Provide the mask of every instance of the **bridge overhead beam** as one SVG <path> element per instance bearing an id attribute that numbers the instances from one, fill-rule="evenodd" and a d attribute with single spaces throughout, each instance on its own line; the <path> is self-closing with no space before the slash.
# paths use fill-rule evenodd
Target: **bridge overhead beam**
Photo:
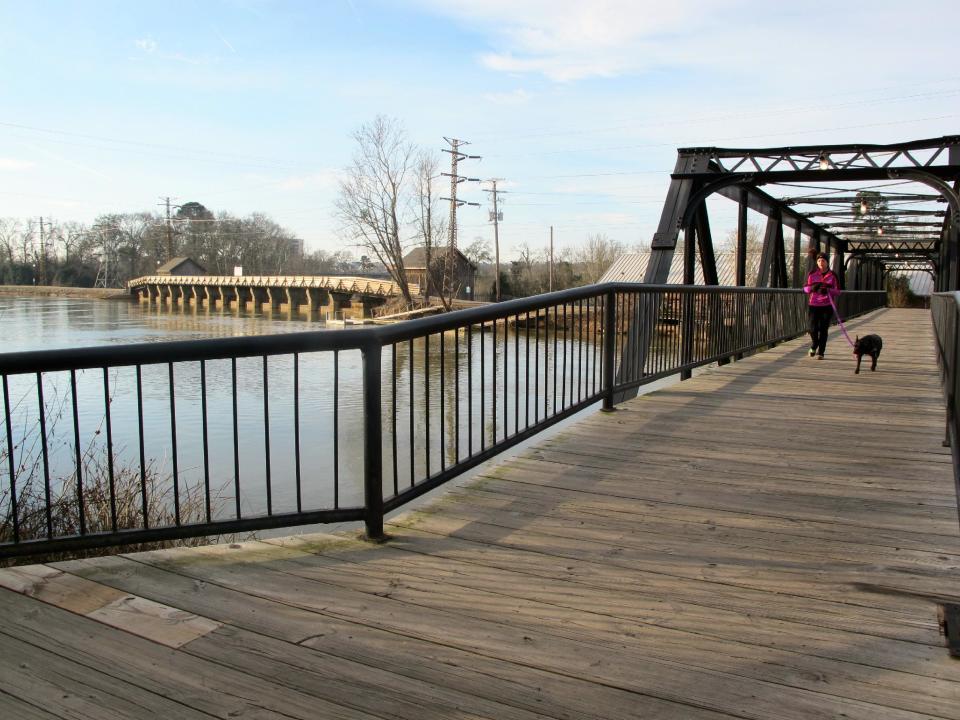
<path id="1" fill-rule="evenodd" d="M 960 217 L 956 189 L 950 197 L 949 183 L 960 181 L 960 136 L 947 136 L 890 145 L 840 145 L 751 149 L 681 148 L 657 232 L 654 236 L 645 282 L 668 277 L 661 265 L 671 257 L 681 231 L 688 237 L 695 229 L 702 203 L 714 193 L 740 204 L 738 235 L 744 234 L 744 206 L 769 218 L 778 214 L 783 226 L 794 230 L 794 251 L 798 232 L 814 239 L 813 245 L 834 254 L 836 267 L 844 268 L 843 256 L 848 252 L 847 240 L 861 239 L 855 234 L 882 225 L 888 237 L 914 234 L 931 247 L 940 240 L 936 223 L 909 222 L 901 217 L 928 215 L 932 218 L 944 215 L 941 209 L 907 206 L 911 203 L 947 202 L 951 209 L 944 223 L 942 269 L 944 285 L 960 286 L 960 246 L 955 240 L 957 222 L 949 219 Z M 899 179 L 926 183 L 941 195 L 911 191 L 902 184 L 888 187 L 892 192 L 883 192 L 884 185 L 868 185 L 856 193 L 856 187 L 832 188 L 803 197 L 773 197 L 759 187 L 783 185 L 802 183 L 872 183 Z M 772 236 L 764 270 L 772 285 L 784 283 L 778 265 L 782 237 Z M 851 223 L 818 224 L 818 217 L 850 217 Z M 795 253 L 792 284 L 799 284 L 799 259 Z M 828 206 L 810 213 L 798 207 L 807 204 Z M 868 211 L 864 210 L 863 197 L 880 201 Z M 737 283 L 745 281 L 745 273 L 738 268 Z M 709 262 L 709 253 L 705 256 L 701 249 L 701 262 Z"/>

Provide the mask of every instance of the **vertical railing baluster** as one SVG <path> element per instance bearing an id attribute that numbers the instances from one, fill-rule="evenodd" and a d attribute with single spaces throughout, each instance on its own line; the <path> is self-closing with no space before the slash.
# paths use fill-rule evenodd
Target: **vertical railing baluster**
<path id="1" fill-rule="evenodd" d="M 86 535 L 86 515 L 84 503 L 84 495 L 82 465 L 82 452 L 80 441 L 76 376 L 76 370 L 70 369 L 70 376 L 72 416 L 73 422 L 76 483 L 76 490 L 79 530 L 80 535 Z M 141 427 L 141 439 L 142 437 L 142 425 Z"/>
<path id="2" fill-rule="evenodd" d="M 171 442 L 174 500 L 174 507 L 175 525 L 179 527 L 181 523 L 179 493 L 178 455 L 177 446 L 176 417 L 174 373 L 173 362 L 168 362 L 168 382 L 170 402 Z M 106 369 L 104 369 L 105 375 L 104 375 L 106 383 Z"/>
<path id="3" fill-rule="evenodd" d="M 583 369 L 583 300 L 578 298 L 577 305 L 577 337 L 578 349 L 577 372 L 577 400 L 582 402 L 583 396 L 583 377 L 582 373 Z"/>
<path id="4" fill-rule="evenodd" d="M 339 458 L 339 350 L 334 350 L 333 354 L 334 358 L 333 401 L 333 423 L 334 427 L 333 450 L 333 464 L 334 508 L 338 509 L 340 505 Z"/>
<path id="5" fill-rule="evenodd" d="M 492 422 L 492 444 L 496 446 L 497 440 L 497 374 L 498 370 L 497 355 L 497 318 L 492 319 L 492 343 L 491 347 L 492 373 L 491 414 Z"/>
<path id="6" fill-rule="evenodd" d="M 544 308 L 544 339 L 543 343 L 544 355 L 543 398 L 543 416 L 546 420 L 549 416 L 549 395 L 550 347 L 549 337 L 550 335 L 550 318 L 549 320 L 550 307 Z"/>
<path id="7" fill-rule="evenodd" d="M 429 478 L 431 474 L 430 451 L 431 446 L 430 443 L 431 430 L 430 417 L 430 362 L 429 357 L 430 337 L 429 333 L 424 335 L 424 374 L 425 430 L 424 436 L 425 444 L 425 468 L 424 479 Z"/>
<path id="8" fill-rule="evenodd" d="M 395 495 L 399 494 L 398 465 L 397 417 L 397 343 L 391 343 L 392 355 L 392 370 L 391 379 L 392 401 L 391 424 L 392 450 L 393 491 Z"/>
<path id="9" fill-rule="evenodd" d="M 37 372 L 36 376 L 39 410 L 39 419 L 45 494 L 45 511 L 48 539 L 52 539 L 53 533 L 51 498 L 51 488 L 46 427 L 46 417 L 42 378 L 42 373 Z"/>
<path id="10" fill-rule="evenodd" d="M 539 360 L 540 350 L 540 311 L 538 307 L 535 313 L 534 326 L 535 330 L 534 359 L 534 391 L 533 395 L 534 401 L 534 423 L 539 424 L 539 410 L 540 406 L 539 399 L 539 370 L 540 364 Z"/>
<path id="11" fill-rule="evenodd" d="M 597 342 L 598 320 L 597 316 L 598 300 L 598 295 L 591 298 L 590 324 L 591 328 L 592 346 L 591 381 L 591 396 L 595 396 L 597 392 L 597 369 L 598 351 Z"/>
<path id="12" fill-rule="evenodd" d="M 519 322 L 519 314 L 514 314 L 514 343 L 515 347 L 514 360 L 515 375 L 514 380 L 514 434 L 519 433 L 519 409 L 520 403 L 519 380 L 519 359 L 520 355 L 519 344 L 519 337 L 520 333 Z"/>
<path id="13" fill-rule="evenodd" d="M 204 360 L 200 360 L 201 389 L 202 442 L 202 451 L 204 475 L 205 514 L 207 523 L 211 522 L 211 503 L 209 461 L 208 424 L 207 390 L 206 375 L 206 365 Z"/>
<path id="14" fill-rule="evenodd" d="M 103 372 L 106 434 L 107 438 L 107 455 L 109 490 L 111 531 L 117 532 L 117 509 L 114 464 L 111 400 L 109 386 L 108 368 L 104 367 Z"/>
<path id="15" fill-rule="evenodd" d="M 268 368 L 268 359 L 266 355 L 262 355 L 263 394 L 264 441 L 265 478 L 267 511 L 267 516 L 272 515 L 272 493 L 270 449 L 269 395 Z"/>
<path id="16" fill-rule="evenodd" d="M 502 386 L 503 390 L 502 408 L 503 416 L 503 435 L 505 440 L 509 435 L 509 423 L 508 398 L 509 376 L 509 359 L 508 355 L 509 349 L 509 317 L 504 315 L 503 322 L 503 374 L 504 374 Z"/>
<path id="17" fill-rule="evenodd" d="M 569 373 L 569 402 L 568 407 L 574 405 L 575 391 L 574 383 L 575 377 L 574 369 L 576 354 L 576 349 L 575 344 L 576 340 L 575 317 L 575 305 L 571 303 L 570 310 L 569 352 L 569 358 L 570 362 L 569 369 L 564 371 Z"/>
<path id="18" fill-rule="evenodd" d="M 4 373 L 2 380 L 7 447 L 9 480 L 10 488 L 10 510 L 12 522 L 12 532 L 14 544 L 20 542 L 19 514 L 15 467 L 15 451 L 12 434 L 12 420 L 9 395 L 8 376 Z"/>
<path id="19" fill-rule="evenodd" d="M 530 324 L 529 311 L 525 311 L 525 352 L 524 375 L 525 379 L 524 388 L 525 418 L 525 428 L 530 428 Z"/>
<path id="20" fill-rule="evenodd" d="M 447 452 L 445 426 L 445 405 L 446 395 L 445 372 L 445 338 L 444 333 L 442 330 L 439 335 L 440 357 L 440 386 L 438 394 L 439 405 L 440 445 L 440 460 L 441 472 L 445 471 L 446 467 L 446 456 Z"/>
<path id="21" fill-rule="evenodd" d="M 299 353 L 293 353 L 294 369 L 293 385 L 294 403 L 294 442 L 295 464 L 295 483 L 296 501 L 297 513 L 302 512 L 302 489 L 301 466 L 300 437 L 299 383 Z"/>
<path id="22" fill-rule="evenodd" d="M 238 411 L 237 384 L 237 366 L 236 357 L 231 357 L 231 364 L 232 411 L 233 417 L 233 438 L 234 472 L 235 508 L 235 519 L 241 519 L 241 498 L 239 465 L 239 434 Z"/>
<path id="23" fill-rule="evenodd" d="M 408 421 L 410 480 L 411 487 L 416 483 L 415 462 L 415 396 L 414 379 L 415 373 L 414 354 L 414 339 L 408 340 L 408 361 L 409 383 L 409 404 Z"/>
<path id="24" fill-rule="evenodd" d="M 554 304 L 552 309 L 553 311 L 553 343 L 552 366 L 552 414 L 557 415 L 557 388 L 558 384 L 557 373 L 557 360 L 558 354 L 557 350 L 558 342 L 558 305 Z"/>
<path id="25" fill-rule="evenodd" d="M 561 400 L 560 407 L 561 411 L 566 408 L 567 396 L 567 366 L 568 344 L 567 317 L 567 305 L 564 301 L 562 314 L 563 330 L 563 354 L 561 384 Z"/>
<path id="26" fill-rule="evenodd" d="M 141 365 L 137 364 L 136 369 L 136 382 L 137 398 L 139 457 L 143 526 L 147 530 L 150 526 L 148 489 L 146 475 L 145 444 L 143 410 L 142 371 Z"/>
<path id="27" fill-rule="evenodd" d="M 485 376 L 486 372 L 485 367 L 485 323 L 481 321 L 479 338 L 480 350 L 480 369 L 479 418 L 479 433 L 480 449 L 482 453 L 485 449 Z"/>
<path id="28" fill-rule="evenodd" d="M 455 434 L 454 443 L 455 447 L 454 452 L 454 464 L 459 463 L 461 440 L 460 417 L 460 366 L 459 347 L 460 327 L 454 328 L 454 343 L 455 347 L 454 362 L 455 369 L 454 388 L 454 428 Z"/>
<path id="29" fill-rule="evenodd" d="M 473 428 L 474 424 L 473 409 L 473 393 L 472 336 L 472 323 L 467 325 L 466 341 L 467 349 L 467 437 L 468 440 L 467 453 L 468 458 L 473 456 Z"/>

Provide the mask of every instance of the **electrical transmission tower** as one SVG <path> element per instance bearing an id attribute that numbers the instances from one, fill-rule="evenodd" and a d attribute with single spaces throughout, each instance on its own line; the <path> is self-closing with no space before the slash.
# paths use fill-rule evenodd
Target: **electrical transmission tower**
<path id="1" fill-rule="evenodd" d="M 171 199 L 177 199 L 168 196 L 159 198 L 164 202 L 158 203 L 161 207 L 165 206 L 166 210 L 166 221 L 167 261 L 173 259 L 174 255 L 173 235 L 171 221 L 171 207 L 180 208 L 181 206 L 171 204 Z"/>
<path id="2" fill-rule="evenodd" d="M 109 226 L 98 225 L 93 228 L 98 232 L 100 243 L 100 263 L 95 281 L 94 287 L 110 288 L 115 287 L 115 279 L 116 271 L 114 267 L 116 258 L 116 230 Z"/>
<path id="3" fill-rule="evenodd" d="M 440 173 L 451 178 L 451 188 L 450 197 L 440 199 L 450 201 L 449 241 L 445 261 L 442 294 L 442 300 L 446 306 L 452 301 L 455 290 L 453 286 L 453 275 L 455 259 L 457 248 L 457 222 L 456 218 L 457 208 L 464 205 L 479 207 L 479 203 L 465 201 L 457 199 L 457 189 L 459 184 L 463 182 L 479 182 L 479 178 L 462 176 L 458 174 L 458 163 L 463 160 L 470 159 L 481 159 L 480 155 L 469 155 L 462 152 L 459 148 L 469 144 L 467 141 L 444 137 L 450 148 L 441 150 L 451 154 L 451 173 Z"/>

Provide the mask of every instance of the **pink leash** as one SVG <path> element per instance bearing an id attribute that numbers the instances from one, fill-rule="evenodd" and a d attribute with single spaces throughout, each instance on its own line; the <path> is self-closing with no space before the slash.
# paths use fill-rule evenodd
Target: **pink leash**
<path id="1" fill-rule="evenodd" d="M 855 343 L 851 340 L 835 303 L 832 295 L 828 291 L 828 298 L 836 316 L 841 330 L 844 336 L 851 347 L 855 347 Z"/>

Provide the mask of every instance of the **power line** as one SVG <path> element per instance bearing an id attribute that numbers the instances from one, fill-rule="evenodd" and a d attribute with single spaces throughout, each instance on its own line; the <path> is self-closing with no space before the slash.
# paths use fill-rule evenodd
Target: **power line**
<path id="1" fill-rule="evenodd" d="M 199 150 L 178 146 L 133 140 L 125 140 L 101 136 L 44 128 L 28 125 L 0 121 L 0 127 L 5 127 L 32 132 L 104 142 L 117 145 L 136 146 L 151 150 L 171 150 L 181 157 L 185 154 L 194 158 L 199 155 L 219 156 L 220 160 L 231 160 L 242 159 L 276 165 L 283 165 L 289 167 L 297 167 L 283 163 L 278 163 L 276 159 L 260 156 L 251 156 L 205 149 Z M 86 145 L 86 147 L 99 147 Z"/>
<path id="2" fill-rule="evenodd" d="M 698 115 L 696 119 L 683 121 L 670 120 L 659 122 L 635 122 L 623 125 L 559 130 L 553 129 L 545 132 L 533 131 L 518 134 L 478 133 L 486 140 L 523 140 L 536 138 L 609 132 L 619 132 L 641 128 L 674 127 L 695 125 L 721 121 L 780 115 L 796 115 L 796 107 L 775 106 L 750 112 L 730 113 L 710 115 Z M 945 92 L 914 93 L 907 95 L 898 95 L 854 101 L 832 105 L 819 104 L 817 109 L 826 110 L 863 105 L 871 105 L 908 100 L 925 97 L 945 97 L 957 94 L 960 90 L 949 90 Z M 948 82 L 955 82 L 960 78 L 956 77 L 925 84 L 932 84 Z M 874 92 L 896 88 L 902 86 L 890 86 L 864 92 Z M 849 93 L 839 93 L 830 97 L 848 97 Z M 916 88 L 912 83 L 909 87 Z"/>

